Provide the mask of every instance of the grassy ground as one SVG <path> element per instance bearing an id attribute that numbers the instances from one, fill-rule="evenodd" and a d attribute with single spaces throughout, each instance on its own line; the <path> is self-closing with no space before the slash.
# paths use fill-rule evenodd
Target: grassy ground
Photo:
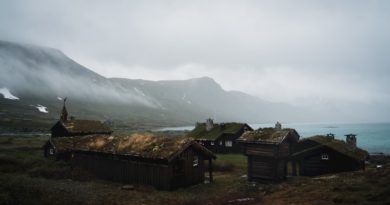
<path id="1" fill-rule="evenodd" d="M 281 184 L 279 190 L 271 194 L 264 197 L 261 204 L 317 204 L 321 205 L 340 204 L 390 204 L 390 166 L 378 169 L 374 168 L 370 168 L 364 171 L 349 172 L 331 175 L 326 175 L 313 178 L 291 178 L 288 182 Z"/>
<path id="2" fill-rule="evenodd" d="M 327 175 L 315 178 L 296 177 L 290 178 L 285 182 L 278 184 L 257 184 L 246 182 L 246 160 L 244 156 L 231 154 L 225 155 L 219 155 L 215 164 L 214 183 L 208 184 L 201 184 L 187 188 L 179 189 L 171 192 L 167 191 L 156 190 L 152 187 L 135 185 L 135 190 L 122 190 L 122 184 L 97 179 L 82 170 L 75 168 L 64 162 L 45 159 L 41 148 L 47 137 L 41 136 L 11 137 L 1 136 L 0 141 L 0 204 L 167 204 L 185 204 L 189 205 L 206 204 L 390 204 L 390 167 L 384 167 L 380 169 L 370 168 L 364 171 Z"/>
<path id="3" fill-rule="evenodd" d="M 218 204 L 241 198 L 250 197 L 254 198 L 257 197 L 257 191 L 253 188 L 252 184 L 247 182 L 243 176 L 246 172 L 246 161 L 244 156 L 240 155 L 218 155 L 218 161 L 215 165 L 218 171 L 214 173 L 215 182 L 210 184 L 201 184 L 187 188 L 176 190 L 172 192 L 166 191 L 156 190 L 152 187 L 136 185 L 134 190 L 121 190 L 123 184 L 115 183 L 96 179 L 92 176 L 82 170 L 75 168 L 71 168 L 69 164 L 65 162 L 48 160 L 43 157 L 42 146 L 47 138 L 43 136 L 10 137 L 2 136 L 0 140 L 0 204 L 47 204 L 51 203 L 60 204 L 208 204 Z"/>

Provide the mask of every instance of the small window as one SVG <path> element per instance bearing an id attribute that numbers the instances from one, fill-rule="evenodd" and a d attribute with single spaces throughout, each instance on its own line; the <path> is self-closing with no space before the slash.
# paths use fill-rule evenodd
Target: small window
<path id="1" fill-rule="evenodd" d="M 49 150 L 49 154 L 52 155 L 54 154 L 54 151 L 51 147 Z"/>
<path id="2" fill-rule="evenodd" d="M 232 141 L 226 141 L 225 144 L 226 147 L 232 147 Z"/>
<path id="3" fill-rule="evenodd" d="M 222 145 L 224 143 L 221 141 L 219 141 L 219 145 Z"/>
<path id="4" fill-rule="evenodd" d="M 328 154 L 322 154 L 321 157 L 322 160 L 329 160 L 329 158 Z"/>
<path id="5" fill-rule="evenodd" d="M 213 141 L 209 143 L 211 144 L 209 145 L 212 145 L 213 147 L 214 143 Z"/>
<path id="6" fill-rule="evenodd" d="M 198 156 L 194 156 L 193 163 L 193 167 L 195 167 L 199 166 L 199 160 Z"/>

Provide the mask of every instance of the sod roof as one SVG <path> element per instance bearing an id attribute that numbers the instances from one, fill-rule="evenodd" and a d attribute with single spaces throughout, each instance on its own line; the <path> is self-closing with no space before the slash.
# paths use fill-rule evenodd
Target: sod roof
<path id="1" fill-rule="evenodd" d="M 106 153 L 112 154 L 133 156 L 137 157 L 155 159 L 165 159 L 169 161 L 186 149 L 191 146 L 206 156 L 211 158 L 215 158 L 215 155 L 210 151 L 196 142 L 192 139 L 184 137 L 169 137 L 155 136 L 151 134 L 134 134 L 125 136 L 101 135 L 90 135 L 79 137 L 71 137 L 53 138 L 52 141 L 58 152 L 69 151 L 84 151 Z"/>
<path id="2" fill-rule="evenodd" d="M 69 133 L 74 134 L 92 134 L 96 133 L 103 134 L 108 134 L 112 133 L 112 132 L 108 126 L 99 121 L 89 120 L 69 120 L 64 122 L 62 121 L 57 122 L 60 123 Z"/>
<path id="3" fill-rule="evenodd" d="M 219 138 L 221 136 L 225 134 L 238 134 L 246 125 L 251 131 L 252 129 L 247 124 L 243 123 L 236 123 L 232 122 L 234 123 L 228 123 L 214 124 L 212 129 L 209 131 L 206 130 L 206 123 L 198 123 L 196 127 L 190 132 L 186 136 L 189 137 L 196 139 L 211 140 L 215 140 Z"/>
<path id="4" fill-rule="evenodd" d="M 304 148 L 305 149 L 297 150 L 298 151 L 292 155 L 294 156 L 298 156 L 303 155 L 306 153 L 319 148 L 325 146 L 345 155 L 358 160 L 363 160 L 367 158 L 368 156 L 368 152 L 362 149 L 358 148 L 354 148 L 346 143 L 345 141 L 331 138 L 326 136 L 319 135 L 311 137 L 302 140 L 298 143 L 298 147 L 302 144 L 309 144 L 312 146 L 303 146 Z"/>
<path id="5" fill-rule="evenodd" d="M 266 143 L 270 143 L 277 144 L 283 142 L 286 138 L 291 137 L 293 141 L 298 141 L 299 139 L 299 135 L 294 129 L 286 128 L 282 129 L 270 128 L 259 128 L 259 129 L 252 131 L 245 132 L 238 140 L 238 141 L 245 142 Z"/>

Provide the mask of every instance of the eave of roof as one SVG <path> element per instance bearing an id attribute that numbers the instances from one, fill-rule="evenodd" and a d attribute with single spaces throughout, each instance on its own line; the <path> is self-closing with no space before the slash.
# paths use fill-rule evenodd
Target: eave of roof
<path id="1" fill-rule="evenodd" d="M 289 128 L 282 129 L 268 128 L 261 128 L 257 130 L 245 132 L 237 141 L 244 143 L 266 144 L 278 144 L 283 142 L 289 135 L 290 134 L 296 135 L 297 137 L 296 142 L 299 138 L 299 134 L 293 129 Z"/>

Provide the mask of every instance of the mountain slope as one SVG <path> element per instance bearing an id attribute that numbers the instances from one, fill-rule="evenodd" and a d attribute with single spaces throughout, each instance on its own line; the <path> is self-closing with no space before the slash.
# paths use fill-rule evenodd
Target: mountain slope
<path id="1" fill-rule="evenodd" d="M 147 124 L 151 126 L 182 125 L 202 121 L 208 117 L 214 117 L 221 121 L 235 121 L 258 122 L 281 120 L 287 120 L 294 109 L 285 104 L 278 104 L 267 102 L 241 92 L 224 90 L 212 79 L 207 77 L 185 80 L 159 81 L 136 80 L 116 78 L 106 78 L 77 63 L 58 50 L 44 47 L 0 41 L 0 88 L 6 88 L 20 100 L 0 99 L 0 114 L 4 119 L 12 121 L 16 119 L 37 122 L 41 121 L 52 122 L 58 118 L 58 113 L 62 105 L 59 99 L 68 96 L 68 106 L 71 114 L 79 118 L 87 118 L 103 120 L 112 120 L 127 124 L 138 125 Z M 37 105 L 47 107 L 48 113 L 39 112 Z"/>

